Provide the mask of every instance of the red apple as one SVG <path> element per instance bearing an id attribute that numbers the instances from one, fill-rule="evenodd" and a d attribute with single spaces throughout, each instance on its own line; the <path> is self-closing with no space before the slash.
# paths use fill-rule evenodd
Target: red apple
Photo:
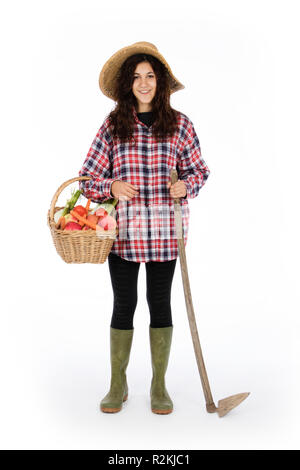
<path id="1" fill-rule="evenodd" d="M 64 230 L 81 230 L 82 228 L 78 223 L 74 222 L 68 222 L 65 227 Z"/>

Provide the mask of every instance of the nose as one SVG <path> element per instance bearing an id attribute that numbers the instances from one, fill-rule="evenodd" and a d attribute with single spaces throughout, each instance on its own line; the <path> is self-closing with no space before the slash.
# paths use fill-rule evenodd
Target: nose
<path id="1" fill-rule="evenodd" d="M 141 77 L 141 82 L 139 82 L 143 85 L 146 85 L 148 82 L 148 77 Z"/>

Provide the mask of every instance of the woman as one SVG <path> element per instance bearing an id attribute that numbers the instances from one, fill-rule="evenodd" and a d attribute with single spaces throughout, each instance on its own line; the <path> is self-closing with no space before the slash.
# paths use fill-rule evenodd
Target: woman
<path id="1" fill-rule="evenodd" d="M 188 198 L 195 198 L 208 177 L 210 172 L 201 155 L 200 144 L 193 125 L 188 116 L 170 107 L 170 94 L 185 87 L 174 76 L 167 62 L 154 45 L 148 42 L 138 42 L 115 53 L 106 63 L 100 72 L 99 83 L 101 91 L 116 102 L 116 107 L 105 119 L 92 144 L 78 176 L 90 176 L 91 180 L 79 182 L 79 186 L 85 196 L 95 202 L 102 202 L 111 198 L 117 198 L 116 214 L 119 233 L 108 257 L 109 268 L 114 298 L 113 310 L 110 328 L 111 375 L 110 390 L 100 403 L 100 410 L 111 413 L 121 411 L 123 402 L 128 398 L 128 387 L 126 373 L 133 337 L 133 318 L 137 303 L 137 285 L 140 263 L 145 262 L 147 285 L 147 299 L 150 315 L 149 333 L 153 373 L 150 394 L 152 412 L 159 414 L 170 414 L 173 410 L 173 404 L 165 385 L 165 376 L 169 358 L 173 329 L 170 300 L 172 283 L 178 254 L 174 212 L 174 198 L 181 198 L 184 242 L 186 246 L 189 220 Z M 171 186 L 169 171 L 176 167 L 179 180 Z"/>

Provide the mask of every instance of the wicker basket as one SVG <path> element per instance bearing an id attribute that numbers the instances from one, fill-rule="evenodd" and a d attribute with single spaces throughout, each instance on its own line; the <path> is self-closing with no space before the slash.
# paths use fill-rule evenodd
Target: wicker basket
<path id="1" fill-rule="evenodd" d="M 97 231 L 93 230 L 79 231 L 65 231 L 60 229 L 56 229 L 56 224 L 54 220 L 54 213 L 62 208 L 60 207 L 55 207 L 58 198 L 63 189 L 74 182 L 81 180 L 88 180 L 92 178 L 88 176 L 83 176 L 81 177 L 76 177 L 68 180 L 61 185 L 54 194 L 47 217 L 47 222 L 50 229 L 54 244 L 57 252 L 66 263 L 104 263 L 107 258 L 118 233 L 118 228 L 108 231 Z"/>

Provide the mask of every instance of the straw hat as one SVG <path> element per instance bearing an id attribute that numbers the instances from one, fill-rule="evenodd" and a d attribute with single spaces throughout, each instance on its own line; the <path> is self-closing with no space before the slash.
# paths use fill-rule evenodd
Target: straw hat
<path id="1" fill-rule="evenodd" d="M 120 69 L 124 61 L 129 57 L 135 54 L 144 53 L 149 54 L 159 59 L 166 68 L 170 81 L 171 94 L 185 88 L 176 78 L 173 74 L 169 65 L 163 56 L 159 52 L 156 46 L 149 42 L 141 41 L 121 49 L 111 56 L 104 65 L 99 76 L 99 86 L 104 95 L 116 101 L 115 92 L 117 80 L 119 76 Z"/>

